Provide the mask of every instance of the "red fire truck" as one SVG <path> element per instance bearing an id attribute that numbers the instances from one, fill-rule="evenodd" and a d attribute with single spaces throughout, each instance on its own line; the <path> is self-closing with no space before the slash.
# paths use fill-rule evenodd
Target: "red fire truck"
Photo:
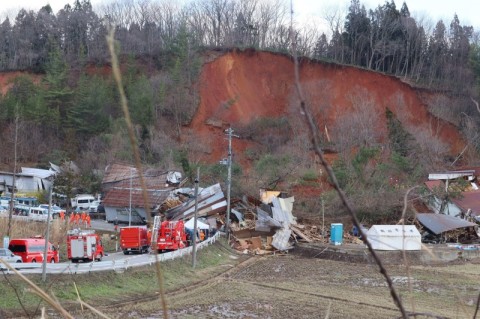
<path id="1" fill-rule="evenodd" d="M 157 245 L 156 249 L 159 251 L 175 250 L 183 248 L 187 246 L 187 238 L 183 221 L 163 221 L 157 231 L 155 227 L 152 238 L 152 249 L 155 249 L 155 241 Z"/>
<path id="2" fill-rule="evenodd" d="M 73 262 L 84 261 L 92 261 L 96 260 L 100 261 L 104 255 L 104 250 L 100 236 L 96 234 L 94 230 L 88 230 L 75 229 L 67 231 L 67 254 L 68 258 Z"/>
<path id="3" fill-rule="evenodd" d="M 124 254 L 126 255 L 132 252 L 143 253 L 148 252 L 150 244 L 148 238 L 147 233 L 147 228 L 144 226 L 128 226 L 120 228 L 120 246 Z"/>

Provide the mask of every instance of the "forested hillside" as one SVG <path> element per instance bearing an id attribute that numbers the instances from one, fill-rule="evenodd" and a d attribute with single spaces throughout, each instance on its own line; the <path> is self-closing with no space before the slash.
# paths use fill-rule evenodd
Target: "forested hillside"
<path id="1" fill-rule="evenodd" d="M 39 166 L 73 160 L 82 168 L 84 189 L 94 191 L 100 177 L 93 173 L 116 161 L 132 162 L 132 156 L 116 88 L 111 78 L 110 59 L 105 39 L 110 27 L 114 26 L 122 68 L 123 81 L 143 163 L 166 169 L 181 169 L 188 176 L 197 165 L 202 167 L 202 182 L 209 183 L 225 179 L 225 167 L 216 163 L 228 153 L 223 131 L 230 124 L 239 136 L 234 142 L 234 193 L 255 195 L 258 187 L 281 188 L 306 195 L 298 209 L 318 210 L 318 196 L 321 192 L 333 210 L 338 203 L 328 193 L 329 185 L 311 150 L 293 87 L 293 65 L 291 61 L 291 29 L 301 60 L 301 83 L 307 93 L 308 102 L 323 132 L 322 141 L 344 188 L 358 199 L 361 211 L 395 212 L 401 204 L 403 191 L 423 178 L 428 171 L 456 165 L 473 165 L 478 163 L 477 131 L 480 123 L 478 78 L 480 74 L 480 48 L 477 35 L 471 26 L 462 26 L 458 17 L 453 15 L 450 23 L 439 21 L 432 29 L 411 17 L 406 2 L 399 9 L 392 0 L 368 12 L 359 0 L 353 0 L 346 16 L 329 16 L 332 37 L 296 23 L 290 28 L 289 2 L 273 0 L 195 0 L 182 7 L 171 1 L 141 1 L 113 2 L 94 12 L 88 0 L 76 1 L 55 14 L 48 5 L 37 12 L 21 10 L 16 17 L 8 17 L 0 24 L 0 67 L 4 93 L 0 100 L 1 162 L 5 170 L 13 170 L 15 162 Z"/>

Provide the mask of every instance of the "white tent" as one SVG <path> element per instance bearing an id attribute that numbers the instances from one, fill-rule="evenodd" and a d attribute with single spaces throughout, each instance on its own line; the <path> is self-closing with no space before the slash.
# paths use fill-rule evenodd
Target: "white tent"
<path id="1" fill-rule="evenodd" d="M 202 230 L 209 229 L 209 225 L 202 222 L 197 218 L 197 228 L 204 229 Z M 192 229 L 194 229 L 194 218 L 191 218 L 190 220 L 185 223 L 185 228 Z"/>
<path id="2" fill-rule="evenodd" d="M 421 250 L 421 236 L 415 225 L 374 225 L 367 231 L 367 239 L 375 250 Z"/>

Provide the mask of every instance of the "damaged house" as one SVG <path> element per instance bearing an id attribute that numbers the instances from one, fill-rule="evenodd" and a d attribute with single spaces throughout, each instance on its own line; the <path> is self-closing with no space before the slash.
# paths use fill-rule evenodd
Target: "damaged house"
<path id="1" fill-rule="evenodd" d="M 320 238 L 318 231 L 315 226 L 308 226 L 299 224 L 296 218 L 293 214 L 294 197 L 288 197 L 286 193 L 278 191 L 262 190 L 260 192 L 260 201 L 250 198 L 246 198 L 233 204 L 232 213 L 232 223 L 231 225 L 232 235 L 235 240 L 235 248 L 245 253 L 263 254 L 277 250 L 282 251 L 292 249 L 296 241 L 301 240 L 307 242 L 311 242 Z"/>
<path id="2" fill-rule="evenodd" d="M 479 236 L 478 231 L 478 223 L 480 223 L 480 190 L 477 177 L 480 172 L 480 169 L 467 169 L 465 170 L 451 171 L 429 174 L 429 179 L 425 185 L 430 194 L 426 203 L 429 208 L 434 213 L 417 214 L 417 220 L 422 225 L 424 232 L 421 239 L 425 242 L 468 242 L 474 240 Z"/>
<path id="3" fill-rule="evenodd" d="M 136 168 L 130 166 L 118 164 L 113 164 L 107 168 L 102 183 L 102 188 L 105 192 L 105 196 L 103 202 L 107 221 L 111 222 L 143 224 L 148 220 L 146 211 L 150 212 L 152 217 L 158 213 L 160 206 L 167 198 L 172 190 L 178 187 L 181 182 L 181 174 L 178 172 L 167 172 L 150 169 L 146 169 L 143 174 L 148 202 L 148 207 L 145 207 L 144 197 L 139 175 Z"/>
<path id="4" fill-rule="evenodd" d="M 57 165 L 51 164 L 51 168 L 47 169 L 32 168 L 22 167 L 20 172 L 16 174 L 9 172 L 0 172 L 0 194 L 3 195 L 10 194 L 15 188 L 15 192 L 22 193 L 35 193 L 49 190 L 53 183 L 55 177 L 60 171 Z M 15 174 L 15 185 L 13 184 Z"/>
<path id="5" fill-rule="evenodd" d="M 195 210 L 195 198 L 193 189 L 185 188 L 183 189 L 179 189 L 172 191 L 169 197 L 164 204 L 166 208 L 162 213 L 167 220 L 186 220 L 194 216 Z M 197 210 L 197 217 L 209 217 L 217 215 L 221 213 L 225 213 L 227 207 L 227 203 L 223 191 L 218 183 L 211 186 L 199 189 L 198 191 Z"/>

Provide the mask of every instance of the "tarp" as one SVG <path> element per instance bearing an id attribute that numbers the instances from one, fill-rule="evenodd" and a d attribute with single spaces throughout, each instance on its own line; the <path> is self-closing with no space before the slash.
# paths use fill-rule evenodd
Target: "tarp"
<path id="1" fill-rule="evenodd" d="M 210 227 L 209 225 L 202 222 L 197 218 L 197 228 L 204 229 L 209 229 Z M 194 227 L 194 218 L 191 218 L 190 220 L 185 223 L 185 228 L 192 229 L 193 231 Z"/>
<path id="2" fill-rule="evenodd" d="M 455 217 L 447 215 L 442 214 L 426 213 L 418 214 L 416 216 L 419 222 L 425 227 L 435 234 L 438 235 L 444 232 L 449 231 L 460 228 L 473 227 L 477 225 L 477 224 Z"/>
<path id="3" fill-rule="evenodd" d="M 367 232 L 366 238 L 375 250 L 421 250 L 421 236 L 415 225 L 373 225 Z"/>

